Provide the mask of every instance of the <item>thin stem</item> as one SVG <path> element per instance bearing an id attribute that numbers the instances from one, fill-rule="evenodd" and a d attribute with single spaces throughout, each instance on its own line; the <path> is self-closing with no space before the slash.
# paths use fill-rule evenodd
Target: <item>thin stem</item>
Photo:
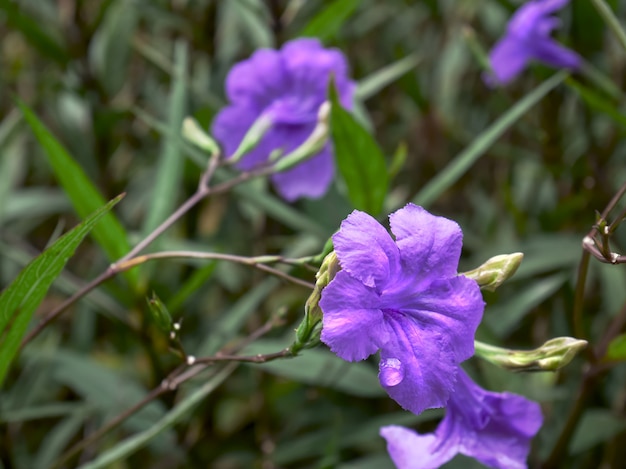
<path id="1" fill-rule="evenodd" d="M 597 360 L 602 356 L 597 354 L 607 347 L 612 335 L 621 330 L 622 322 L 626 322 L 626 304 L 622 310 L 606 332 L 595 352 L 591 348 L 587 354 L 591 367 L 584 375 L 577 398 L 571 410 L 561 433 L 550 455 L 543 466 L 544 469 L 555 469 L 560 467 L 574 433 L 585 409 L 586 403 L 592 392 L 599 377 L 607 368 Z M 595 238 L 598 233 L 598 227 L 596 223 L 582 241 L 583 253 L 579 265 L 573 310 L 573 326 L 576 337 L 580 339 L 584 338 L 583 313 L 584 292 L 591 255 L 605 262 L 609 262 L 595 245 Z M 626 192 L 626 183 L 624 183 L 605 208 L 601 215 L 601 220 L 605 220 Z"/>
<path id="2" fill-rule="evenodd" d="M 197 191 L 160 225 L 135 246 L 131 251 L 114 263 L 104 272 L 95 279 L 85 285 L 78 291 L 45 316 L 36 327 L 25 336 L 21 343 L 21 349 L 31 341 L 51 322 L 77 301 L 103 282 L 123 271 L 141 263 L 133 264 L 126 268 L 127 262 L 134 259 L 136 255 L 148 246 L 194 206 L 207 196 L 217 194 L 228 190 L 240 183 L 253 178 L 271 174 L 274 169 L 270 167 L 244 173 L 212 188 L 208 184 L 221 162 L 219 154 L 214 154 L 209 160 L 207 168 L 202 174 L 199 182 Z M 307 288 L 313 288 L 312 285 L 282 272 L 259 264 L 257 268 L 266 271 Z"/>
<path id="3" fill-rule="evenodd" d="M 57 469 L 68 460 L 76 455 L 89 445 L 94 443 L 108 432 L 116 428 L 122 423 L 155 399 L 167 393 L 177 390 L 180 385 L 199 374 L 214 363 L 220 361 L 240 362 L 245 361 L 261 363 L 267 361 L 293 356 L 287 353 L 288 349 L 275 353 L 266 355 L 267 359 L 263 360 L 264 355 L 257 355 L 255 360 L 247 360 L 232 354 L 242 349 L 250 343 L 268 333 L 281 321 L 282 317 L 278 314 L 273 316 L 269 320 L 234 347 L 225 348 L 213 357 L 199 358 L 192 364 L 189 356 L 186 363 L 179 366 L 170 373 L 162 382 L 140 401 L 121 413 L 95 432 L 73 446 L 62 455 L 51 469 Z"/>
<path id="4" fill-rule="evenodd" d="M 118 273 L 110 268 L 82 287 L 75 293 L 64 301 L 51 311 L 44 316 L 43 318 L 23 339 L 20 346 L 22 348 L 37 336 L 48 324 L 54 320 L 68 308 L 73 304 L 92 290 Z"/>
<path id="5" fill-rule="evenodd" d="M 608 4 L 603 0 L 592 0 L 593 5 L 615 35 L 618 41 L 621 45 L 624 50 L 626 50 L 626 33 L 622 27 L 619 21 L 613 12 Z"/>
<path id="6" fill-rule="evenodd" d="M 574 297 L 573 312 L 573 325 L 574 337 L 581 339 L 585 338 L 583 323 L 583 316 L 584 298 L 586 281 L 588 273 L 590 260 L 590 255 L 587 250 L 583 250 L 580 262 L 579 261 L 578 272 Z"/>
<path id="7" fill-rule="evenodd" d="M 116 269 L 117 264 L 122 263 L 134 257 L 168 229 L 186 213 L 204 198 L 208 195 L 209 191 L 208 187 L 202 186 L 206 188 L 201 190 L 201 188 L 188 199 L 172 214 L 160 225 L 133 248 L 124 256 L 111 266 Z"/>
<path id="8" fill-rule="evenodd" d="M 587 373 L 583 379 L 582 385 L 576 400 L 572 408 L 561 433 L 550 455 L 542 467 L 544 469 L 557 469 L 562 467 L 563 460 L 570 441 L 576 429 L 578 422 L 582 415 L 587 401 L 594 389 L 597 373 Z"/>
<path id="9" fill-rule="evenodd" d="M 141 400 L 134 405 L 115 417 L 105 425 L 82 440 L 77 443 L 62 455 L 52 468 L 53 469 L 59 468 L 65 462 L 76 455 L 85 448 L 99 439 L 107 433 L 113 430 L 123 423 L 128 418 L 140 410 L 153 400 L 170 391 L 167 387 L 162 386 L 154 389 Z"/>
<path id="10" fill-rule="evenodd" d="M 218 362 L 227 361 L 247 362 L 256 363 L 263 363 L 283 358 L 293 357 L 290 347 L 277 352 L 266 354 L 260 354 L 248 356 L 229 355 L 217 354 L 213 356 L 198 358 L 194 360 L 194 363 L 211 364 Z"/>
<path id="11" fill-rule="evenodd" d="M 163 252 L 152 253 L 132 258 L 124 262 L 119 262 L 114 265 L 117 272 L 121 272 L 129 269 L 146 262 L 158 259 L 181 258 L 206 259 L 209 260 L 223 260 L 246 265 L 254 267 L 309 289 L 314 289 L 314 284 L 305 281 L 292 276 L 272 267 L 265 265 L 265 262 L 277 262 L 282 259 L 278 256 L 267 256 L 249 257 L 218 253 L 213 253 L 190 251 L 161 251 Z"/>

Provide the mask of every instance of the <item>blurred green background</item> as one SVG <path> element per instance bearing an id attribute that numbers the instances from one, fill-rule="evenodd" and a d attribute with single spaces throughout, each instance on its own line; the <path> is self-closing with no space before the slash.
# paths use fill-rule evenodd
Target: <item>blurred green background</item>
<path id="1" fill-rule="evenodd" d="M 506 89 L 490 89 L 483 83 L 484 54 L 502 34 L 509 16 L 521 2 L 502 0 L 340 0 L 328 1 L 280 0 L 0 0 L 0 287 L 5 287 L 30 260 L 81 219 L 14 101 L 17 96 L 37 113 L 107 200 L 127 192 L 115 210 L 133 246 L 194 192 L 207 158 L 179 135 L 182 118 L 191 114 L 206 127 L 225 102 L 223 83 L 230 66 L 262 47 L 276 47 L 298 36 L 314 36 L 345 53 L 360 91 L 357 113 L 376 137 L 393 171 L 384 214 L 414 199 L 434 176 L 445 174 L 462 150 L 484 143 L 485 149 L 473 153 L 471 168 L 449 187 L 440 187 L 426 208 L 458 221 L 464 231 L 464 251 L 460 271 L 472 269 L 494 254 L 522 251 L 526 257 L 516 276 L 494 293 L 484 293 L 488 306 L 477 338 L 512 348 L 532 348 L 555 336 L 572 335 L 572 311 L 582 239 L 626 177 L 624 93 L 626 54 L 589 1 L 573 0 L 563 13 L 559 37 L 587 60 L 585 72 L 569 77 L 519 117 L 492 146 L 483 132 L 555 72 L 536 64 Z M 186 351 L 197 356 L 208 355 L 252 332 L 283 308 L 286 323 L 258 341 L 250 352 L 274 352 L 289 343 L 309 292 L 244 266 L 216 262 L 158 261 L 143 267 L 135 278 L 119 275 L 82 299 L 22 351 L 0 390 L 0 468 L 48 468 L 73 445 L 148 394 L 181 360 L 169 350 L 167 337 L 151 320 L 145 298 L 154 291 L 182 323 L 180 336 Z M 376 358 L 357 364 L 344 363 L 321 346 L 293 360 L 239 366 L 221 383 L 221 366 L 162 396 L 66 464 L 74 468 L 104 454 L 119 454 L 106 468 L 298 468 L 383 469 L 393 467 L 377 429 L 393 422 L 431 432 L 443 412 L 431 410 L 417 417 L 403 411 L 378 387 Z M 161 238 L 152 249 L 193 249 L 245 255 L 280 254 L 291 257 L 316 254 L 352 208 L 341 179 L 323 199 L 288 205 L 276 197 L 265 181 L 256 180 L 201 203 Z M 593 380 L 587 381 L 578 424 L 562 455 L 561 468 L 624 467 L 626 351 Z M 473 358 L 466 368 L 487 389 L 514 391 L 542 403 L 546 422 L 533 444 L 530 467 L 538 467 L 548 458 L 580 391 L 587 365 L 583 356 L 557 374 L 511 374 Z M 584 301 L 584 338 L 595 345 L 626 303 L 626 270 L 592 261 Z M 116 260 L 89 237 L 79 248 L 37 313 L 38 319 Z M 174 423 L 160 425 L 177 403 L 185 402 L 212 379 L 217 386 Z M 122 452 L 122 441 L 140 433 L 146 439 L 127 454 Z M 482 467 L 460 456 L 446 468 Z M 612 249 L 626 246 L 626 231 L 617 229 Z M 291 273 L 313 282 L 313 273 L 300 268 Z M 624 18 L 626 7 L 613 2 L 617 17 Z M 162 430 L 157 436 L 144 433 L 152 428 Z"/>

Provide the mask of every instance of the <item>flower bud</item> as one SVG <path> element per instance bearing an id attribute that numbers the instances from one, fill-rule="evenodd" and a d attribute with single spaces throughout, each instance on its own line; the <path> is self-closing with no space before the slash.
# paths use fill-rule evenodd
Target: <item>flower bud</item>
<path id="1" fill-rule="evenodd" d="M 318 154 L 324 147 L 328 140 L 330 128 L 329 126 L 330 108 L 330 103 L 326 100 L 320 107 L 318 111 L 317 124 L 313 131 L 303 143 L 291 152 L 279 159 L 274 166 L 276 172 L 281 172 L 290 169 L 308 159 Z"/>
<path id="2" fill-rule="evenodd" d="M 475 341 L 475 354 L 492 363 L 512 371 L 555 371 L 569 364 L 576 354 L 587 346 L 587 341 L 576 339 L 569 337 L 559 337 L 547 341 L 541 347 L 527 351 L 506 349 Z"/>
<path id="3" fill-rule="evenodd" d="M 153 320 L 156 325 L 162 332 L 169 333 L 173 330 L 172 318 L 170 312 L 160 298 L 153 292 L 152 297 L 147 300 L 148 305 L 152 320 Z"/>
<path id="4" fill-rule="evenodd" d="M 502 283 L 513 275 L 521 263 L 524 255 L 520 252 L 504 255 L 498 255 L 487 260 L 484 264 L 473 270 L 461 274 L 476 281 L 481 288 L 490 291 L 495 291 Z"/>
<path id="5" fill-rule="evenodd" d="M 185 139 L 202 149 L 213 155 L 219 152 L 219 147 L 213 138 L 211 137 L 203 130 L 195 119 L 191 117 L 188 117 L 183 120 L 182 129 L 182 134 Z"/>
<path id="6" fill-rule="evenodd" d="M 258 146 L 265 135 L 271 128 L 273 124 L 271 117 L 267 114 L 261 114 L 246 133 L 234 154 L 228 159 L 230 163 L 236 163 L 246 154 Z"/>
<path id="7" fill-rule="evenodd" d="M 321 324 L 323 313 L 319 305 L 323 288 L 327 286 L 340 269 L 339 263 L 336 255 L 333 250 L 324 259 L 316 276 L 316 282 L 313 291 L 305 303 L 305 314 L 302 321 L 296 330 L 296 339 L 294 343 L 291 347 L 291 351 L 295 356 L 302 348 L 312 348 L 320 343 Z"/>

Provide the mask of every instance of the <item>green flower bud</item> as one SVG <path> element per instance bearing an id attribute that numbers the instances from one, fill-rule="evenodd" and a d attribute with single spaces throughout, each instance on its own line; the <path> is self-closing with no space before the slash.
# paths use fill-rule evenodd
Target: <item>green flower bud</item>
<path id="1" fill-rule="evenodd" d="M 523 253 L 511 253 L 513 254 L 499 255 L 488 259 L 484 264 L 473 270 L 461 274 L 476 281 L 482 289 L 490 291 L 495 291 L 501 284 L 515 273 L 523 258 Z"/>
<path id="2" fill-rule="evenodd" d="M 165 305 L 153 291 L 152 298 L 147 298 L 147 301 L 152 320 L 153 320 L 156 325 L 162 332 L 169 333 L 172 331 L 172 318 L 170 313 Z"/>
<path id="3" fill-rule="evenodd" d="M 330 128 L 329 129 L 330 103 L 326 101 L 319 107 L 317 124 L 313 131 L 303 143 L 291 152 L 279 159 L 274 166 L 276 172 L 280 172 L 288 170 L 319 153 L 324 147 L 328 140 Z"/>
<path id="4" fill-rule="evenodd" d="M 228 160 L 229 163 L 236 163 L 246 154 L 258 146 L 265 134 L 272 128 L 272 119 L 266 114 L 262 114 L 252 125 L 243 138 L 240 144 L 233 155 Z"/>
<path id="5" fill-rule="evenodd" d="M 512 371 L 555 371 L 569 364 L 576 354 L 587 346 L 587 341 L 576 339 L 569 337 L 559 337 L 547 341 L 541 347 L 527 351 L 502 348 L 483 343 L 479 341 L 475 341 L 475 354 L 492 363 Z"/>
<path id="6" fill-rule="evenodd" d="M 193 144 L 213 155 L 219 153 L 219 145 L 203 130 L 195 119 L 191 117 L 188 117 L 183 120 L 182 129 L 182 134 L 184 138 Z"/>
<path id="7" fill-rule="evenodd" d="M 316 276 L 316 283 L 313 291 L 305 303 L 305 314 L 302 321 L 296 330 L 296 339 L 291 348 L 292 355 L 296 355 L 302 348 L 311 348 L 319 344 L 321 331 L 323 313 L 319 305 L 323 288 L 327 286 L 340 269 L 339 263 L 336 255 L 333 250 L 325 258 Z"/>

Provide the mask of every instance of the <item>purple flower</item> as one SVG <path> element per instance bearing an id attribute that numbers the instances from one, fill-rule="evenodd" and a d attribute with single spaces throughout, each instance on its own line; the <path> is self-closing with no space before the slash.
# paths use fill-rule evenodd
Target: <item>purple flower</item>
<path id="1" fill-rule="evenodd" d="M 489 467 L 501 469 L 522 469 L 527 467 L 526 461 L 530 448 L 530 441 L 542 425 L 542 417 L 540 405 L 521 396 L 506 392 L 502 393 L 488 392 L 477 385 L 460 369 L 455 391 L 450 397 L 445 416 L 434 433 L 421 435 L 410 429 L 399 426 L 389 426 L 381 428 L 380 433 L 387 441 L 387 447 L 391 457 L 398 469 L 435 469 L 449 461 L 458 453 L 474 458 Z"/>
<path id="2" fill-rule="evenodd" d="M 524 4 L 513 16 L 508 24 L 506 35 L 494 46 L 489 55 L 493 73 L 485 76 L 488 84 L 495 85 L 508 83 L 517 77 L 532 60 L 536 60 L 557 68 L 576 69 L 580 66 L 581 59 L 576 53 L 562 46 L 550 37 L 551 32 L 560 25 L 560 20 L 549 15 L 565 6 L 570 0 L 532 0 Z"/>
<path id="3" fill-rule="evenodd" d="M 381 349 L 379 380 L 390 396 L 406 409 L 418 413 L 427 408 L 443 407 L 454 388 L 458 364 L 472 355 L 475 330 L 481 320 L 484 304 L 476 281 L 456 275 L 462 244 L 461 228 L 451 220 L 434 216 L 416 205 L 409 204 L 389 216 L 391 228 L 396 238 L 395 242 L 383 227 L 368 214 L 355 210 L 342 223 L 340 230 L 333 237 L 334 247 L 342 269 L 323 290 L 320 306 L 324 314 L 321 338 L 338 356 L 349 361 L 362 360 Z"/>
<path id="4" fill-rule="evenodd" d="M 337 49 L 324 49 L 317 39 L 306 38 L 293 40 L 285 44 L 280 51 L 269 49 L 258 50 L 250 58 L 235 65 L 230 71 L 226 80 L 226 93 L 231 104 L 219 112 L 212 123 L 212 133 L 222 144 L 227 155 L 232 155 L 253 123 L 261 116 L 268 117 L 273 125 L 256 148 L 242 158 L 237 167 L 243 170 L 248 170 L 267 162 L 271 152 L 280 148 L 285 154 L 302 144 L 315 128 L 319 106 L 326 100 L 329 79 L 333 74 L 342 105 L 350 109 L 355 85 L 348 77 L 348 67 L 344 56 Z M 291 202 L 301 197 L 319 198 L 325 193 L 333 178 L 334 168 L 331 146 L 329 142 L 317 155 L 290 170 L 272 176 L 273 183 L 280 196 Z"/>

